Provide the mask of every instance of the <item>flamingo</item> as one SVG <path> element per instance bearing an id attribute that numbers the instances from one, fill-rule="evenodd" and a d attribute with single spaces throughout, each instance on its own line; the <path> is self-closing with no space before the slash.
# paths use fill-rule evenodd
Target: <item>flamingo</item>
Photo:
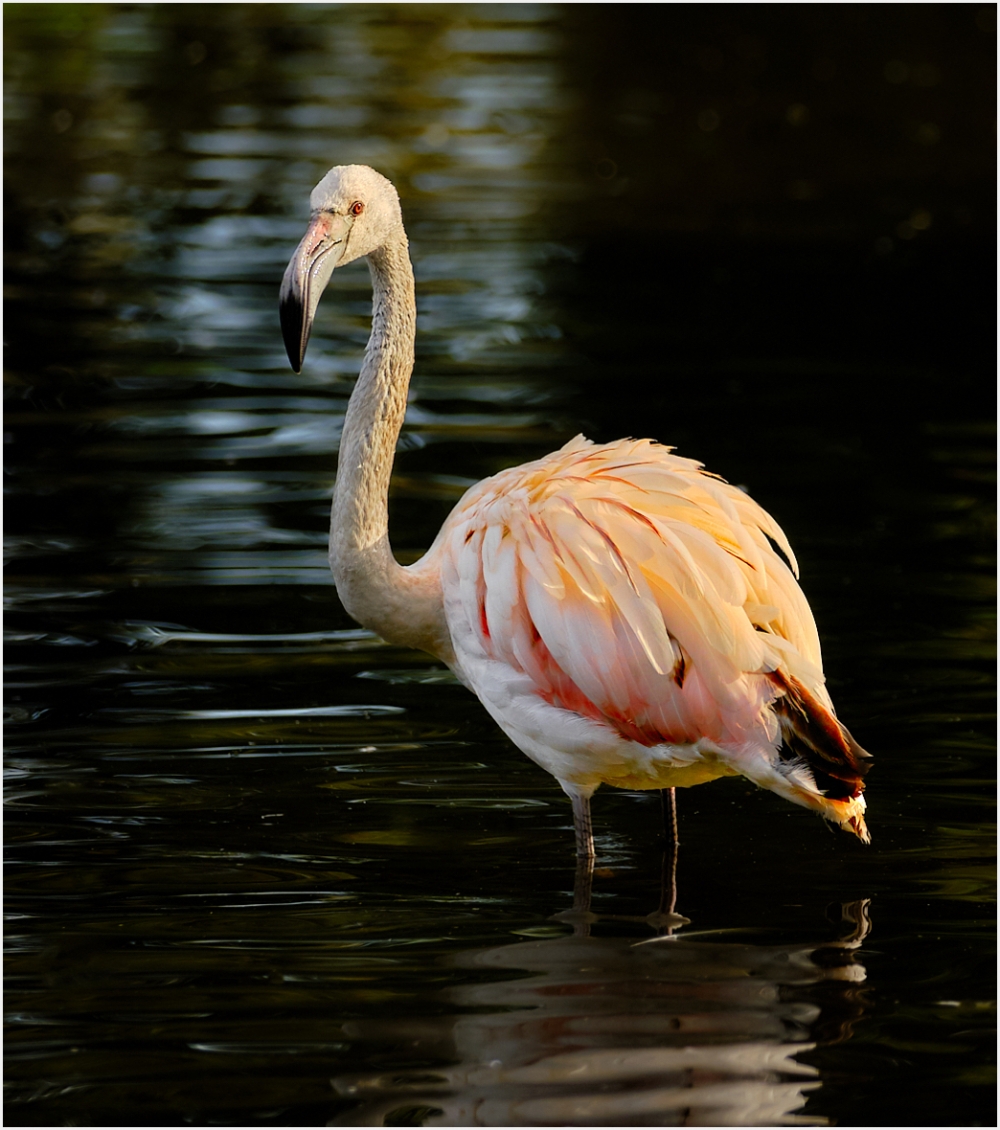
<path id="1" fill-rule="evenodd" d="M 501 472 L 470 488 L 449 515 L 428 552 L 410 567 L 397 564 L 389 545 L 387 495 L 413 365 L 416 315 L 414 280 L 398 195 L 390 180 L 365 165 L 331 168 L 310 194 L 311 220 L 285 271 L 279 296 L 282 332 L 292 369 L 300 373 L 318 303 L 335 268 L 367 256 L 373 287 L 372 331 L 344 421 L 332 510 L 329 559 L 340 600 L 353 618 L 391 643 L 425 651 L 449 666 L 519 749 L 555 777 L 572 804 L 578 858 L 594 861 L 590 798 L 601 783 L 633 790 L 672 790 L 738 774 L 869 842 L 862 782 L 870 757 L 837 719 L 824 679 L 819 639 L 789 542 L 773 518 L 741 490 L 649 438 L 597 444 L 579 435 L 546 457 Z"/>

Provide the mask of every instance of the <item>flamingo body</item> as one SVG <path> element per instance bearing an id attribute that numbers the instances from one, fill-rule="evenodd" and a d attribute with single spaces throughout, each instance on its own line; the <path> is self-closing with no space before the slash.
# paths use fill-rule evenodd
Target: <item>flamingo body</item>
<path id="1" fill-rule="evenodd" d="M 471 489 L 451 514 L 430 557 L 436 557 L 454 655 L 451 666 L 520 749 L 557 778 L 570 796 L 588 796 L 602 783 L 634 790 L 687 786 L 739 773 L 864 835 L 862 795 L 827 799 L 805 757 L 781 757 L 788 725 L 778 700 L 804 694 L 834 733 L 840 730 L 824 684 L 815 622 L 794 576 L 794 556 L 780 527 L 748 495 L 649 439 L 599 445 L 579 437 L 546 458 L 500 473 Z M 769 539 L 781 546 L 791 565 L 785 563 Z"/>
<path id="2" fill-rule="evenodd" d="M 867 840 L 863 780 L 868 756 L 836 718 L 824 681 L 819 640 L 812 615 L 798 584 L 794 555 L 781 529 L 747 494 L 649 439 L 597 445 L 579 436 L 553 454 L 491 477 L 465 493 L 424 558 L 405 569 L 394 560 L 388 540 L 387 492 L 412 369 L 416 311 L 413 278 L 398 197 L 390 181 L 363 165 L 332 168 L 311 194 L 312 220 L 284 275 L 281 298 L 282 329 L 292 367 L 300 371 L 319 298 L 336 266 L 367 256 L 374 284 L 373 330 L 343 426 L 331 523 L 330 562 L 341 599 L 351 616 L 393 642 L 422 649 L 447 662 L 519 748 L 556 778 L 573 801 L 578 853 L 593 857 L 588 798 L 601 783 L 632 789 L 665 789 L 740 774 Z"/>

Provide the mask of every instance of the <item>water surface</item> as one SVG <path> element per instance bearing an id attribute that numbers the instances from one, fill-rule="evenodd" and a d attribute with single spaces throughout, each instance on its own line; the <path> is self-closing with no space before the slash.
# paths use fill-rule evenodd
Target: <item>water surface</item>
<path id="1" fill-rule="evenodd" d="M 7 1124 L 355 1125 L 994 1124 L 994 686 L 993 28 L 987 8 L 709 10 L 534 6 L 13 5 L 4 6 L 7 89 Z M 400 188 L 417 277 L 418 360 L 389 503 L 398 557 L 414 561 L 467 485 L 572 438 L 651 434 L 744 486 L 782 523 L 798 554 L 839 713 L 876 760 L 869 782 L 871 849 L 737 779 L 682 793 L 677 905 L 688 925 L 659 926 L 662 848 L 656 796 L 604 790 L 594 799 L 598 856 L 591 922 L 572 918 L 572 817 L 558 786 L 508 743 L 475 700 L 429 657 L 388 646 L 345 616 L 327 573 L 325 542 L 340 425 L 369 328 L 370 289 L 363 265 L 337 272 L 320 310 L 303 375 L 289 372 L 277 325 L 276 286 L 307 217 L 308 191 L 331 163 L 374 164 Z"/>

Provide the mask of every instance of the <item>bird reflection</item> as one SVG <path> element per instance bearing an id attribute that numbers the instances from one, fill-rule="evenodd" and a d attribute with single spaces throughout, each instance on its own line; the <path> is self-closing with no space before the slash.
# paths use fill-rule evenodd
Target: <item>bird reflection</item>
<path id="1" fill-rule="evenodd" d="M 329 1125 L 527 1126 L 558 1125 L 824 1125 L 825 1119 L 799 1114 L 810 1093 L 822 1085 L 818 1069 L 795 1058 L 817 1045 L 846 1036 L 865 1008 L 857 987 L 867 976 L 855 953 L 870 930 L 867 900 L 842 904 L 840 912 L 848 930 L 835 940 L 766 944 L 724 939 L 729 931 L 679 932 L 676 921 L 660 926 L 657 937 L 596 937 L 591 927 L 606 920 L 577 905 L 578 928 L 570 935 L 464 952 L 450 958 L 450 964 L 480 975 L 441 994 L 452 1015 L 426 1019 L 361 1021 L 345 1025 L 345 1032 L 375 1058 L 380 1047 L 408 1048 L 419 1070 L 337 1076 L 332 1082 L 338 1095 L 357 1103 Z M 452 1064 L 426 1071 L 429 1063 Z"/>

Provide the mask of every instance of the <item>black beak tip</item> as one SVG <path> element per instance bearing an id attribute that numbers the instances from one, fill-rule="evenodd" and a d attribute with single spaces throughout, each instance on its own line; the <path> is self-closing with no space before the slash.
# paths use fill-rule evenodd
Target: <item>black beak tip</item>
<path id="1" fill-rule="evenodd" d="M 292 348 L 286 348 L 286 350 L 290 366 L 293 372 L 297 375 L 301 374 L 303 363 L 303 358 L 297 358 Z"/>
<path id="2" fill-rule="evenodd" d="M 308 331 L 303 335 L 304 308 L 295 298 L 283 298 L 279 305 L 279 311 L 282 334 L 291 368 L 297 374 L 301 373 L 308 336 Z"/>
<path id="3" fill-rule="evenodd" d="M 300 351 L 298 339 L 286 335 L 285 340 L 286 352 L 290 366 L 294 373 L 300 374 L 303 366 L 304 356 L 304 350 Z"/>

